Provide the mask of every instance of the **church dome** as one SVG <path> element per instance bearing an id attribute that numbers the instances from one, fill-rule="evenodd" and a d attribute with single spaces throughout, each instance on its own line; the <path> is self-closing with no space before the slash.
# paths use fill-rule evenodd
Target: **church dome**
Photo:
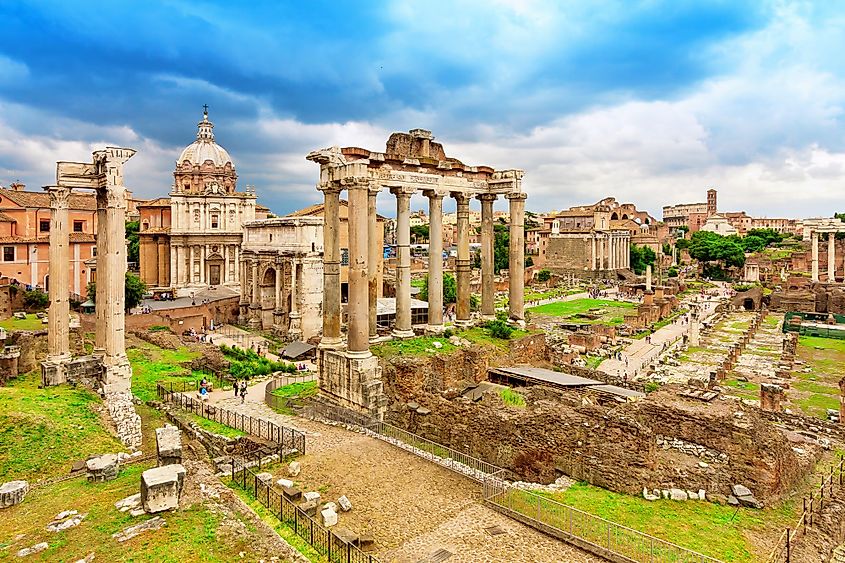
<path id="1" fill-rule="evenodd" d="M 198 123 L 198 131 L 196 141 L 186 147 L 182 152 L 177 162 L 177 167 L 186 161 L 194 165 L 201 165 L 207 161 L 211 161 L 216 166 L 222 167 L 227 163 L 231 163 L 233 168 L 232 159 L 226 150 L 214 141 L 213 129 L 214 125 L 208 119 L 208 113 L 206 108 L 203 114 L 203 120 Z"/>

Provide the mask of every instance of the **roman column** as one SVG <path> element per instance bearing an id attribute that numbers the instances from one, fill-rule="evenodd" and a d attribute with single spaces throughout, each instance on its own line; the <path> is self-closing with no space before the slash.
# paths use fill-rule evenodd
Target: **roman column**
<path id="1" fill-rule="evenodd" d="M 188 283 L 192 285 L 195 281 L 195 264 L 194 247 L 195 246 L 191 245 L 188 247 L 189 253 L 188 280 Z"/>
<path id="2" fill-rule="evenodd" d="M 377 325 L 378 271 L 383 251 L 378 245 L 377 197 L 379 190 L 377 186 L 371 186 L 368 191 L 367 209 L 368 217 L 368 238 L 369 242 L 368 249 L 368 302 L 369 324 L 369 340 L 374 343 L 378 338 Z"/>
<path id="3" fill-rule="evenodd" d="M 157 243 L 158 272 L 157 281 L 158 287 L 165 287 L 167 283 L 166 274 L 167 274 L 165 244 L 163 236 L 159 236 Z"/>
<path id="4" fill-rule="evenodd" d="M 275 279 L 274 300 L 274 312 L 277 316 L 282 311 L 282 278 L 284 274 L 284 264 L 274 264 Z"/>
<path id="5" fill-rule="evenodd" d="M 396 196 L 397 208 L 396 235 L 397 245 L 396 290 L 396 310 L 393 336 L 399 338 L 409 338 L 413 336 L 411 317 L 410 276 L 410 199 L 414 190 L 410 189 L 394 187 L 389 191 Z"/>
<path id="6" fill-rule="evenodd" d="M 251 293 L 250 300 L 251 306 L 255 306 L 259 299 L 259 289 L 258 266 L 258 260 L 257 256 L 253 256 L 251 262 Z"/>
<path id="7" fill-rule="evenodd" d="M 49 290 L 50 304 L 48 314 L 48 351 L 47 362 L 57 364 L 64 363 L 70 359 L 69 346 L 69 250 L 68 207 L 71 190 L 64 187 L 50 186 L 45 188 L 49 193 L 50 203 L 49 264 Z"/>
<path id="8" fill-rule="evenodd" d="M 298 269 L 297 258 L 291 259 L 291 282 L 290 286 L 291 304 L 289 314 L 289 325 L 288 329 L 290 337 L 300 339 L 302 338 L 301 317 L 298 304 L 298 287 L 297 283 Z"/>
<path id="9" fill-rule="evenodd" d="M 338 348 L 342 343 L 340 330 L 341 320 L 340 291 L 340 273 L 339 200 L 340 188 L 332 184 L 323 184 L 318 189 L 324 193 L 324 224 L 323 231 L 324 247 L 323 260 L 324 264 L 323 307 L 323 332 L 320 344 L 320 348 Z"/>
<path id="10" fill-rule="evenodd" d="M 597 236 L 595 232 L 593 232 L 591 238 L 591 270 L 595 271 L 599 269 L 598 266 L 597 243 Z"/>
<path id="11" fill-rule="evenodd" d="M 811 232 L 811 269 L 812 281 L 817 282 L 819 281 L 819 251 L 818 244 L 819 232 Z"/>
<path id="12" fill-rule="evenodd" d="M 235 265 L 240 264 L 239 257 L 239 245 L 234 245 L 234 261 Z M 240 283 L 241 278 L 239 269 L 236 266 L 234 269 L 234 281 Z"/>
<path id="13" fill-rule="evenodd" d="M 224 268 L 222 273 L 220 282 L 223 284 L 229 281 L 230 256 L 229 252 L 229 248 L 226 244 L 222 246 L 224 258 Z"/>
<path id="14" fill-rule="evenodd" d="M 349 290 L 347 307 L 348 319 L 347 350 L 350 355 L 365 357 L 370 355 L 369 348 L 368 261 L 368 222 L 367 213 L 369 184 L 365 178 L 350 177 L 343 180 L 348 192 L 348 230 L 349 252 L 348 285 Z"/>
<path id="15" fill-rule="evenodd" d="M 494 238 L 493 215 L 493 204 L 497 198 L 496 194 L 482 194 L 477 196 L 481 203 L 481 288 L 482 292 L 481 303 L 481 315 L 486 318 L 495 318 L 494 259 Z"/>
<path id="16" fill-rule="evenodd" d="M 172 238 L 170 240 L 170 249 L 169 272 L 170 276 L 168 281 L 170 286 L 176 285 L 178 282 L 178 255 L 177 248 L 173 246 Z"/>
<path id="17" fill-rule="evenodd" d="M 200 268 L 199 277 L 200 284 L 207 284 L 207 276 L 205 266 L 205 260 L 207 252 L 207 248 L 206 245 L 201 245 L 199 248 Z"/>
<path id="18" fill-rule="evenodd" d="M 616 243 L 615 236 L 612 231 L 609 235 L 609 262 L 608 269 L 611 270 L 615 269 L 616 263 Z"/>
<path id="19" fill-rule="evenodd" d="M 428 320 L 429 330 L 433 332 L 443 332 L 443 261 L 442 254 L 443 250 L 442 231 L 442 204 L 444 195 L 433 190 L 427 190 L 423 193 L 429 200 L 429 253 L 428 276 Z"/>
<path id="20" fill-rule="evenodd" d="M 828 232 L 828 282 L 831 283 L 835 282 L 835 232 Z"/>
<path id="21" fill-rule="evenodd" d="M 457 206 L 456 219 L 458 248 L 457 253 L 456 266 L 457 282 L 456 325 L 468 326 L 470 322 L 470 265 L 469 242 L 469 196 L 459 192 L 453 192 L 452 196 L 456 200 Z"/>
<path id="22" fill-rule="evenodd" d="M 510 234 L 509 257 L 509 317 L 513 320 L 524 323 L 524 279 L 525 275 L 524 240 L 524 211 L 527 195 L 523 193 L 511 193 L 506 195 L 510 205 Z"/>

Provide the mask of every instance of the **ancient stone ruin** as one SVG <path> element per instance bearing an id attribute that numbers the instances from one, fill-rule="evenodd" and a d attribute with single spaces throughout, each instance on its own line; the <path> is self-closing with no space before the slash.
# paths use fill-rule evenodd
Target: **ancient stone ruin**
<path id="1" fill-rule="evenodd" d="M 178 509 L 186 472 L 185 468 L 180 464 L 173 464 L 150 469 L 143 472 L 141 480 L 141 503 L 146 513 L 155 513 L 167 510 Z"/>

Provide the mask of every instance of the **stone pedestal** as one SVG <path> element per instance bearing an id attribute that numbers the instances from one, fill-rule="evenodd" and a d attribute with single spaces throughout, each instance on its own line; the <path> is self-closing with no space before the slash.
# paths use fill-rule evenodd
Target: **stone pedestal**
<path id="1" fill-rule="evenodd" d="M 150 469 L 143 472 L 141 480 L 141 502 L 144 509 L 147 513 L 154 513 L 178 508 L 186 471 L 182 465 L 174 464 Z"/>
<path id="2" fill-rule="evenodd" d="M 377 356 L 357 357 L 355 353 L 323 349 L 318 351 L 320 363 L 320 390 L 342 406 L 364 412 L 378 419 L 382 419 L 388 400 L 384 393 L 379 362 Z"/>
<path id="3" fill-rule="evenodd" d="M 17 480 L 4 483 L 0 488 L 0 509 L 7 508 L 21 503 L 28 492 L 29 488 L 28 482 L 23 480 Z"/>
<path id="4" fill-rule="evenodd" d="M 119 460 L 116 454 L 106 454 L 87 460 L 86 464 L 87 474 L 87 478 L 89 482 L 102 482 L 112 480 L 117 477 L 119 470 Z"/>
<path id="5" fill-rule="evenodd" d="M 161 428 L 156 428 L 156 438 L 158 465 L 160 466 L 181 464 L 182 458 L 181 433 L 177 427 L 169 424 Z"/>
<path id="6" fill-rule="evenodd" d="M 48 356 L 46 360 L 41 363 L 42 379 L 42 386 L 45 387 L 60 385 L 66 383 L 67 379 L 66 365 L 71 359 L 70 353 L 56 356 Z"/>

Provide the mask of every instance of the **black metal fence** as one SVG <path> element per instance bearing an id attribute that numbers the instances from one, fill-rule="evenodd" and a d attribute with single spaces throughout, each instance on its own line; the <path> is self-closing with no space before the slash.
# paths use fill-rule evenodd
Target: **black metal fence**
<path id="1" fill-rule="evenodd" d="M 381 563 L 378 558 L 362 551 L 359 547 L 335 534 L 331 529 L 324 526 L 306 514 L 303 510 L 272 487 L 259 479 L 251 468 L 243 467 L 235 468 L 233 463 L 232 481 L 252 495 L 255 499 L 272 513 L 282 523 L 310 545 L 330 562 L 339 563 Z"/>
<path id="2" fill-rule="evenodd" d="M 157 394 L 160 400 L 176 404 L 179 408 L 205 418 L 239 430 L 253 436 L 273 442 L 279 446 L 280 459 L 290 455 L 305 453 L 305 434 L 299 430 L 279 425 L 269 421 L 232 411 L 222 407 L 209 404 L 205 401 L 193 398 L 186 394 L 196 390 L 196 382 L 158 382 L 157 387 Z"/>

